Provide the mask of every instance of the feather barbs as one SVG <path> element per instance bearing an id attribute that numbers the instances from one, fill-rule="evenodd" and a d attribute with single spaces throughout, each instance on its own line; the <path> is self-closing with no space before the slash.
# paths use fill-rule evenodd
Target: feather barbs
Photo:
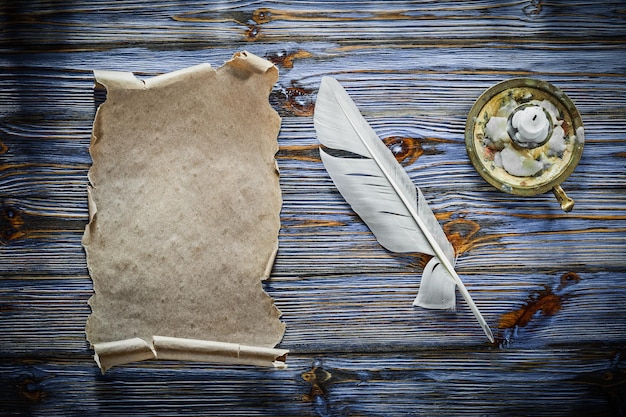
<path id="1" fill-rule="evenodd" d="M 367 225 L 382 246 L 393 252 L 422 252 L 433 256 L 424 269 L 420 289 L 414 304 L 427 308 L 454 309 L 456 286 L 468 304 L 490 341 L 494 341 L 492 333 L 464 285 L 454 270 L 455 257 L 454 250 L 420 190 L 415 185 L 391 152 L 361 114 L 358 108 L 338 81 L 330 77 L 323 77 L 318 93 L 314 115 L 314 124 L 320 143 L 328 148 L 355 154 L 359 158 L 334 156 L 320 148 L 320 156 L 329 175 L 344 198 Z"/>

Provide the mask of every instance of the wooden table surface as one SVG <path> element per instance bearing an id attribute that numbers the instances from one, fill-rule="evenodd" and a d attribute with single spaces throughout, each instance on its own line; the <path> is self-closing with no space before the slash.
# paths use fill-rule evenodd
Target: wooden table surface
<path id="1" fill-rule="evenodd" d="M 331 416 L 417 416 L 456 415 L 608 416 L 626 414 L 626 4 L 622 1 L 275 1 L 42 1 L 2 2 L 0 52 L 0 415 L 59 416 L 137 415 L 155 416 L 204 415 Z M 270 279 L 264 286 L 283 313 L 287 329 L 280 347 L 290 349 L 287 370 L 177 362 L 147 362 L 118 367 L 101 376 L 83 333 L 93 288 L 80 242 L 88 215 L 86 188 L 92 120 L 103 95 L 94 91 L 92 69 L 132 71 L 143 78 L 205 62 L 218 66 L 243 49 L 275 62 L 281 73 L 269 100 L 282 117 L 278 159 L 284 201 L 279 253 Z M 456 268 L 495 333 L 496 343 L 490 344 L 460 297 L 456 314 L 412 308 L 425 258 L 387 253 L 336 191 L 320 160 L 311 116 L 320 79 L 327 74 L 339 79 L 382 139 L 404 145 L 405 153 L 398 156 L 442 223 L 459 256 Z M 577 203 L 572 213 L 562 212 L 551 193 L 528 198 L 502 193 L 485 182 L 471 166 L 464 144 L 465 119 L 481 92 L 504 79 L 529 76 L 553 83 L 574 101 L 584 120 L 586 142 L 582 160 L 562 186 Z"/>

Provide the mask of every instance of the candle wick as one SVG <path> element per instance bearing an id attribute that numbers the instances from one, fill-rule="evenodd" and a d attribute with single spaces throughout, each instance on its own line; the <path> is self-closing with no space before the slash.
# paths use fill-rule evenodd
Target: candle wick
<path id="1" fill-rule="evenodd" d="M 532 119 L 534 122 L 536 120 L 537 116 L 536 114 L 535 114 Z"/>

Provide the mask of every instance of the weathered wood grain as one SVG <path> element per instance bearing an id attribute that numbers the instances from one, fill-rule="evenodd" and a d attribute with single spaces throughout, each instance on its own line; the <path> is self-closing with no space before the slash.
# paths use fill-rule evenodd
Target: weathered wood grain
<path id="1" fill-rule="evenodd" d="M 358 353 L 292 357 L 290 372 L 278 372 L 265 369 L 162 362 L 157 371 L 147 362 L 114 369 L 102 377 L 87 358 L 42 358 L 25 362 L 1 360 L 3 404 L 6 415 L 37 414 L 41 408 L 60 416 L 133 414 L 171 416 L 185 415 L 236 416 L 268 415 L 277 416 L 388 415 L 480 415 L 543 416 L 566 415 L 604 416 L 619 411 L 619 399 L 623 392 L 623 371 L 618 368 L 614 359 L 617 352 L 606 349 L 592 352 L 576 348 L 546 349 L 539 354 L 533 349 L 501 352 L 486 350 L 461 351 L 453 350 L 371 355 Z"/>
<path id="2" fill-rule="evenodd" d="M 206 44 L 231 45 L 235 42 L 260 42 L 269 43 L 290 42 L 333 41 L 347 46 L 360 45 L 379 47 L 386 42 L 398 42 L 402 45 L 411 45 L 416 39 L 427 45 L 464 43 L 470 40 L 474 43 L 491 43 L 494 38 L 504 43 L 544 43 L 548 37 L 558 43 L 587 43 L 589 38 L 606 38 L 609 44 L 620 41 L 624 12 L 620 1 L 580 2 L 574 6 L 565 2 L 545 3 L 541 1 L 498 2 L 478 1 L 470 3 L 425 1 L 366 3 L 349 1 L 330 4 L 289 2 L 272 3 L 231 1 L 215 5 L 204 2 L 161 2 L 156 6 L 147 1 L 132 1 L 118 6 L 106 1 L 61 3 L 38 1 L 26 3 L 9 3 L 2 9 L 11 24 L 9 33 L 22 33 L 21 43 L 33 49 L 44 48 L 72 49 L 99 46 L 105 43 L 114 47 L 151 46 L 173 41 L 184 47 L 201 47 Z M 34 31 L 21 31 L 22 26 L 48 31 L 49 36 L 42 38 Z M 94 21 L 89 15 L 97 12 L 101 19 Z"/>
<path id="3" fill-rule="evenodd" d="M 39 1 L 1 3 L 0 72 L 0 415 L 247 415 L 298 416 L 369 415 L 625 415 L 626 285 L 626 9 L 621 1 L 576 2 L 414 1 L 333 2 L 195 1 Z M 242 48 L 271 60 L 279 67 L 280 77 L 270 101 L 283 118 L 277 157 L 284 200 L 279 253 L 266 289 L 282 311 L 288 329 L 281 346 L 292 350 L 287 371 L 188 363 L 136 364 L 99 375 L 83 333 L 92 288 L 80 242 L 88 214 L 86 192 L 91 122 L 104 94 L 93 89 L 92 69 L 132 71 L 144 78 L 207 61 L 217 67 Z M 433 208 L 459 255 L 457 269 L 495 333 L 497 343 L 490 346 L 461 299 L 456 313 L 429 311 L 412 307 L 425 257 L 387 253 L 338 194 L 319 159 L 312 117 L 316 92 L 323 74 L 339 78 L 378 134 L 396 149 L 407 146 L 398 157 Z M 585 124 L 586 144 L 581 163 L 562 186 L 577 203 L 573 212 L 563 214 L 551 194 L 525 198 L 501 193 L 484 182 L 468 161 L 463 136 L 467 114 L 478 95 L 495 83 L 511 77 L 536 77 L 557 85 L 576 103 Z"/>

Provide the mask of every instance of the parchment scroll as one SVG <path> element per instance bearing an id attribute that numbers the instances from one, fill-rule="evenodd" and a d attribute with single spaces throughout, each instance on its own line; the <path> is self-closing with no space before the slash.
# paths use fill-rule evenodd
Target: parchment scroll
<path id="1" fill-rule="evenodd" d="M 249 364 L 285 367 L 286 350 L 274 348 L 284 333 L 280 312 L 262 286 L 262 280 L 268 277 L 276 255 L 282 202 L 275 156 L 281 119 L 268 103 L 268 96 L 279 72 L 271 63 L 250 53 L 240 52 L 217 70 L 204 64 L 143 80 L 125 72 L 95 71 L 96 83 L 107 88 L 107 99 L 99 108 L 95 118 L 90 149 L 93 161 L 89 174 L 89 197 L 90 219 L 83 240 L 95 293 L 89 301 L 92 311 L 86 326 L 87 338 L 95 350 L 95 359 L 103 372 L 111 366 L 147 359 L 192 360 Z"/>

